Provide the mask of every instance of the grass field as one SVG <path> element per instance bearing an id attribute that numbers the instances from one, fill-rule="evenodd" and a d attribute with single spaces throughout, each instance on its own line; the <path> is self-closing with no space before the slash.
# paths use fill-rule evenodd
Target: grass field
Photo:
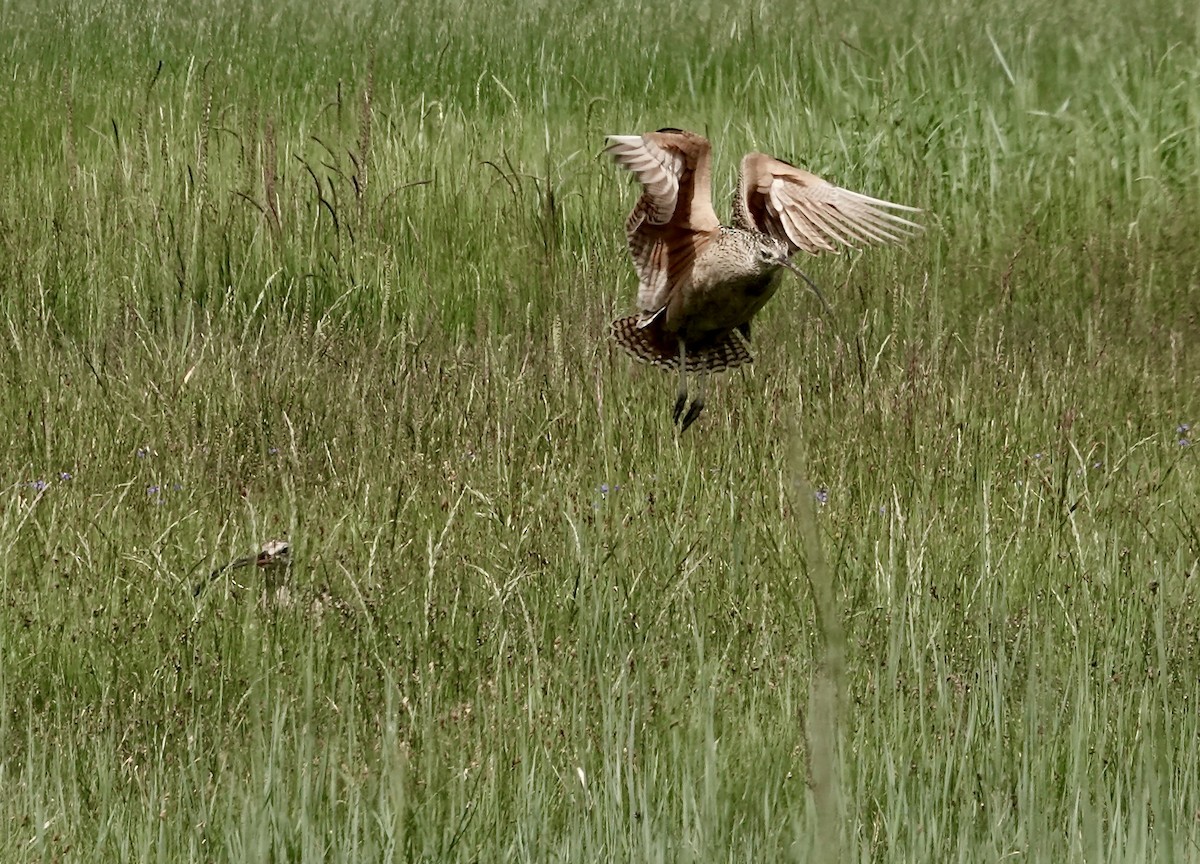
<path id="1" fill-rule="evenodd" d="M 1191 437 L 1200 432 L 1200 19 L 1194 0 L 794 3 L 483 2 L 282 4 L 70 0 L 0 5 L 0 371 L 7 444 L 0 458 L 0 861 L 982 861 L 1200 861 L 1200 471 Z M 927 232 L 904 247 L 801 262 L 832 303 L 831 318 L 791 279 L 756 321 L 754 367 L 715 380 L 703 418 L 682 438 L 670 424 L 674 379 L 633 363 L 606 338 L 608 320 L 631 309 L 635 284 L 621 227 L 636 192 L 601 153 L 603 134 L 691 127 L 713 138 L 721 206 L 743 151 L 761 147 L 860 191 L 924 208 Z M 228 570 L 193 597 L 208 572 L 278 536 L 293 543 L 288 571 Z"/>

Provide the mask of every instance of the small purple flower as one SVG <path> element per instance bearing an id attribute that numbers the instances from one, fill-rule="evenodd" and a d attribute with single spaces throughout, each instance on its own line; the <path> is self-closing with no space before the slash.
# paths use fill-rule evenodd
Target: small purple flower
<path id="1" fill-rule="evenodd" d="M 149 485 L 147 488 L 147 495 L 157 495 L 161 488 L 157 485 Z"/>
<path id="2" fill-rule="evenodd" d="M 272 447 L 268 449 L 268 454 L 271 455 L 275 455 L 279 453 L 279 449 L 276 447 Z"/>
<path id="3" fill-rule="evenodd" d="M 815 491 L 814 495 L 817 502 L 822 505 L 828 504 L 829 496 L 829 490 L 825 487 L 820 487 Z"/>
<path id="4" fill-rule="evenodd" d="M 1040 461 L 1043 457 L 1043 453 L 1039 452 L 1036 453 L 1032 455 L 1034 456 L 1032 457 L 1034 461 Z"/>
<path id="5" fill-rule="evenodd" d="M 1177 427 L 1177 432 L 1181 437 L 1185 436 L 1190 430 L 1190 424 L 1186 423 L 1180 423 Z"/>
<path id="6" fill-rule="evenodd" d="M 32 482 L 28 485 L 36 492 L 43 492 L 48 486 L 48 482 L 43 479 L 38 479 Z"/>
<path id="7" fill-rule="evenodd" d="M 59 479 L 62 481 L 69 481 L 73 479 L 73 475 L 69 472 L 63 471 L 59 475 Z"/>
<path id="8" fill-rule="evenodd" d="M 606 483 L 602 483 L 599 488 L 600 493 L 603 495 L 607 495 L 609 491 L 609 485 Z"/>
<path id="9" fill-rule="evenodd" d="M 1103 461 L 1096 461 L 1093 465 L 1093 470 L 1102 470 L 1103 466 Z"/>
<path id="10" fill-rule="evenodd" d="M 887 514 L 887 505 L 885 504 L 879 506 L 878 511 L 879 515 L 883 516 Z"/>
<path id="11" fill-rule="evenodd" d="M 139 447 L 136 451 L 136 456 L 138 459 L 142 459 L 146 458 L 149 454 L 149 449 L 144 447 Z"/>
<path id="12" fill-rule="evenodd" d="M 1185 438 L 1181 438 L 1178 443 L 1180 447 L 1188 447 L 1191 443 L 1189 439 Z"/>

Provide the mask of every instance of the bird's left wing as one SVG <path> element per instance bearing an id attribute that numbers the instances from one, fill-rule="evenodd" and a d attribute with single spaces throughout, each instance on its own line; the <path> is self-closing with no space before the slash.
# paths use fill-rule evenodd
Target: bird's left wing
<path id="1" fill-rule="evenodd" d="M 920 225 L 894 212 L 919 213 L 919 209 L 882 200 L 836 186 L 814 174 L 763 153 L 753 152 L 743 157 L 741 175 L 734 205 L 735 225 L 772 236 L 788 244 L 792 251 L 801 250 L 815 255 L 824 252 L 839 252 L 840 248 L 901 242 L 922 229 Z"/>

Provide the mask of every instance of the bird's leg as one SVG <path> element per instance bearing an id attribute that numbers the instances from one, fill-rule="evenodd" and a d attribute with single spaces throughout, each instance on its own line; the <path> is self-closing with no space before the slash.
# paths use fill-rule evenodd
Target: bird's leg
<path id="1" fill-rule="evenodd" d="M 681 432 L 686 431 L 693 422 L 697 419 L 704 407 L 708 373 L 706 369 L 700 372 L 697 389 L 697 393 L 693 399 L 683 420 L 681 427 Z"/>
<path id="2" fill-rule="evenodd" d="M 687 401 L 686 358 L 685 342 L 681 339 L 679 341 L 679 381 L 677 399 L 673 411 L 673 422 L 678 423 L 682 414 Z"/>

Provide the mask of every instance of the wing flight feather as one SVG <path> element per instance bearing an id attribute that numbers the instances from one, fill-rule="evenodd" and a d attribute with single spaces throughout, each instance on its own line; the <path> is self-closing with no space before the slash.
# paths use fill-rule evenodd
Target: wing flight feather
<path id="1" fill-rule="evenodd" d="M 744 157 L 734 208 L 737 227 L 770 235 L 786 242 L 794 252 L 800 250 L 816 255 L 825 252 L 837 253 L 844 247 L 900 243 L 924 228 L 899 213 L 920 213 L 919 209 L 879 199 L 836 186 L 814 174 L 763 153 L 753 152 Z"/>
<path id="2" fill-rule="evenodd" d="M 644 188 L 626 223 L 628 246 L 639 279 L 638 306 L 647 319 L 662 310 L 687 281 L 697 252 L 720 226 L 711 202 L 711 148 L 707 139 L 693 133 L 670 129 L 639 135 L 614 135 L 607 138 L 609 145 L 606 149 L 620 166 L 630 171 Z"/>

